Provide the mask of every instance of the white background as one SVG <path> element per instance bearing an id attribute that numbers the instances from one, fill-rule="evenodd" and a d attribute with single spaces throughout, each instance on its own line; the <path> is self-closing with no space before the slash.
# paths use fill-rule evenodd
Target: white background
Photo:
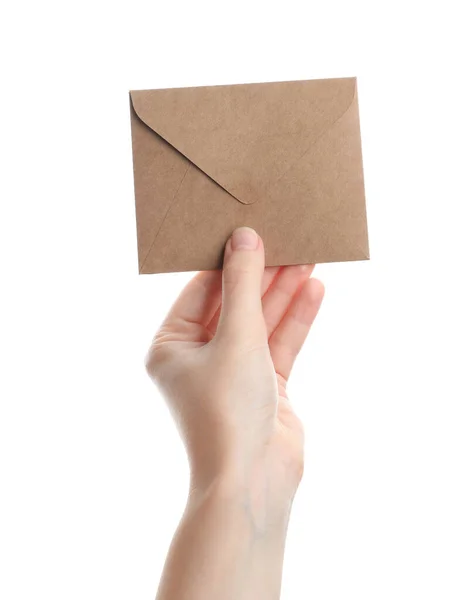
<path id="1" fill-rule="evenodd" d="M 286 599 L 363 600 L 471 600 L 475 597 L 474 216 L 475 191 L 473 29 L 469 2 L 198 2 L 12 2 L 3 2 L 0 14 L 0 119 L 1 403 L 0 426 L 0 595 L 2 599 L 147 600 L 153 598 L 168 545 L 187 496 L 187 463 L 170 416 L 143 369 L 143 357 L 156 327 L 190 274 L 137 276 L 128 89 L 358 75 L 371 254 L 369 262 L 317 266 L 316 273 L 327 285 L 325 302 L 290 383 L 290 394 L 307 431 L 306 474 L 295 503 L 288 539 L 282 597 Z"/>

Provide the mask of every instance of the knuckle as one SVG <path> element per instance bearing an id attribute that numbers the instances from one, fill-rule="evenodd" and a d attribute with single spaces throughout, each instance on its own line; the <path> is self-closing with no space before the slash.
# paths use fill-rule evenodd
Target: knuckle
<path id="1" fill-rule="evenodd" d="M 152 379 L 156 379 L 159 377 L 162 365 L 170 359 L 170 353 L 166 346 L 160 344 L 152 343 L 152 344 L 146 353 L 144 359 L 144 364 L 146 372 Z"/>
<path id="2" fill-rule="evenodd" d="M 247 279 L 253 275 L 254 269 L 248 265 L 237 264 L 239 265 L 230 265 L 224 269 L 223 274 L 223 282 L 225 285 L 232 286 L 236 284 L 243 279 Z"/>
<path id="3" fill-rule="evenodd" d="M 305 462 L 303 452 L 300 452 L 296 458 L 295 456 L 293 469 L 295 478 L 297 483 L 300 483 L 303 477 L 305 469 Z"/>
<path id="4" fill-rule="evenodd" d="M 224 270 L 223 273 L 224 277 L 246 277 L 255 274 L 259 268 L 259 263 L 252 259 L 252 256 L 235 254 L 236 255 L 231 256 L 224 266 Z"/>
<path id="5" fill-rule="evenodd" d="M 146 352 L 144 359 L 144 366 L 147 373 L 151 378 L 154 374 L 156 366 L 156 362 L 155 355 L 151 348 Z"/>

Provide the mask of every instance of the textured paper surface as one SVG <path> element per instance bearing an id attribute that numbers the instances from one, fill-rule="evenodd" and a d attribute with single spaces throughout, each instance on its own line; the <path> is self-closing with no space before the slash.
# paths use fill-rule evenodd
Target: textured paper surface
<path id="1" fill-rule="evenodd" d="M 245 225 L 255 228 L 264 240 L 267 266 L 369 259 L 356 77 L 333 79 L 132 91 L 130 97 L 139 271 L 143 273 L 217 269 L 221 267 L 225 241 L 236 227 Z"/>

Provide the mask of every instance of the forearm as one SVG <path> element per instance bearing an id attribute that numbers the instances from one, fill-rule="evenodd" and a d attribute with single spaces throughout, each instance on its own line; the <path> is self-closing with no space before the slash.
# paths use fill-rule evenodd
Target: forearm
<path id="1" fill-rule="evenodd" d="M 176 533 L 166 562 L 156 600 L 256 600 L 278 600 L 280 593 L 283 558 L 288 516 L 288 511 L 282 511 L 282 517 L 263 528 L 257 527 L 247 499 L 243 493 L 226 485 L 212 485 L 206 492 L 192 495 Z"/>

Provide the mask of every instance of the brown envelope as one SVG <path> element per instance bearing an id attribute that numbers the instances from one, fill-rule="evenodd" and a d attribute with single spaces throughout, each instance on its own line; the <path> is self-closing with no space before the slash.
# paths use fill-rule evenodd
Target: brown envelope
<path id="1" fill-rule="evenodd" d="M 246 225 L 255 228 L 264 240 L 267 266 L 369 259 L 356 78 L 331 79 L 134 91 L 130 92 L 139 271 L 143 273 L 216 269 L 221 267 L 225 241 L 236 227 Z"/>

